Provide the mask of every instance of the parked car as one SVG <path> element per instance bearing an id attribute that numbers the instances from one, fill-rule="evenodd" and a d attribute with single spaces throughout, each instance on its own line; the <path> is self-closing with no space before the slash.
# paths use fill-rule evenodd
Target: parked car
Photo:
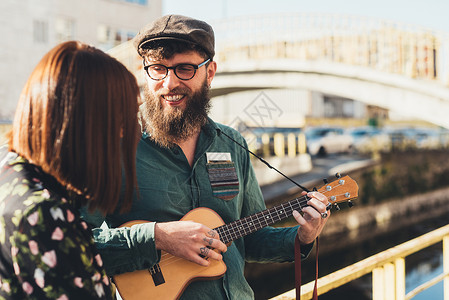
<path id="1" fill-rule="evenodd" d="M 379 151 L 383 151 L 385 152 L 390 150 L 391 146 L 390 138 L 388 134 L 384 131 L 382 129 L 370 126 L 365 126 L 361 127 L 357 127 L 348 129 L 347 133 L 353 136 L 353 143 L 354 151 L 364 153 Z"/>
<path id="2" fill-rule="evenodd" d="M 308 154 L 312 155 L 318 155 L 322 156 L 333 153 L 350 152 L 353 147 L 353 143 L 354 139 L 351 135 L 346 133 L 344 129 L 339 127 L 311 127 L 305 130 Z"/>
<path id="3" fill-rule="evenodd" d="M 415 128 L 413 131 L 413 137 L 415 141 L 417 149 L 436 149 L 440 147 L 440 132 L 438 129 L 428 128 Z"/>
<path id="4" fill-rule="evenodd" d="M 387 130 L 390 137 L 393 148 L 398 149 L 435 149 L 447 146 L 447 139 L 446 141 L 447 135 L 446 130 L 431 128 L 407 127 L 394 127 Z"/>

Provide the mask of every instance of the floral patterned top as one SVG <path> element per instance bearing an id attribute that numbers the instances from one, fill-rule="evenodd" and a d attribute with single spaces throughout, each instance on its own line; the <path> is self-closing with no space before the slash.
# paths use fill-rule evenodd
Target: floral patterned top
<path id="1" fill-rule="evenodd" d="M 94 245 L 91 230 L 85 222 L 81 220 L 76 203 L 76 199 L 53 178 L 34 165 L 17 155 L 0 148 L 0 299 L 57 299 L 61 300 L 70 299 L 112 299 L 112 289 L 108 278 L 102 266 L 102 260 Z"/>

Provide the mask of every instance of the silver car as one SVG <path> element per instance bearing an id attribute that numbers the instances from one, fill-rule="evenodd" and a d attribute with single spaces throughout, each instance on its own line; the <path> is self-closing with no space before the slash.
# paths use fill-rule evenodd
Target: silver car
<path id="1" fill-rule="evenodd" d="M 344 128 L 336 127 L 332 127 L 311 127 L 306 129 L 305 132 L 307 144 L 308 153 L 311 155 L 318 155 L 322 156 L 333 153 L 350 152 L 353 147 L 353 137 L 345 132 Z"/>

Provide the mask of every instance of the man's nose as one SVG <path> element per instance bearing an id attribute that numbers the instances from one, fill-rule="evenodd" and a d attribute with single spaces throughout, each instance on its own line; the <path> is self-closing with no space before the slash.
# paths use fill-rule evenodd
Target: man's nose
<path id="1" fill-rule="evenodd" d="M 163 86 L 168 89 L 170 90 L 179 85 L 179 79 L 176 75 L 173 69 L 169 69 L 167 75 L 163 80 Z"/>

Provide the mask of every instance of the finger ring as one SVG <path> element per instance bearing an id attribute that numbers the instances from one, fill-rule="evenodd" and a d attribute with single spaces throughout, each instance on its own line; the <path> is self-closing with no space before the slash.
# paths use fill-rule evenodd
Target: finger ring
<path id="1" fill-rule="evenodd" d="M 207 247 L 204 247 L 200 248 L 200 256 L 204 257 L 203 258 L 208 256 L 208 254 L 210 250 L 211 249 Z"/>
<path id="2" fill-rule="evenodd" d="M 323 212 L 322 214 L 321 212 L 321 218 L 324 219 L 328 217 L 328 213 L 327 212 Z"/>

